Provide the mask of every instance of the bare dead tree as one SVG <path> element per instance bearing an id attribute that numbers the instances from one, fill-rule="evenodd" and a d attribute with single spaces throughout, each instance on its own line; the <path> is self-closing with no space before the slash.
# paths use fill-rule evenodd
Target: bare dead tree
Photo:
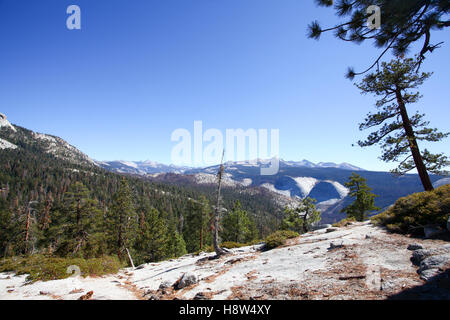
<path id="1" fill-rule="evenodd" d="M 224 163 L 223 165 L 225 151 L 224 149 L 222 156 L 222 158 L 218 173 L 217 175 L 218 179 L 218 183 L 217 200 L 214 213 L 214 218 L 213 237 L 214 249 L 216 253 L 217 257 L 219 257 L 230 252 L 222 248 L 220 248 L 219 243 L 219 233 L 218 235 L 220 218 L 221 206 L 221 186 L 224 170 Z"/>
<path id="2" fill-rule="evenodd" d="M 24 245 L 25 249 L 24 248 L 26 255 L 29 251 L 29 246 L 31 230 L 32 224 L 34 224 L 36 219 L 35 218 L 35 217 L 31 215 L 37 210 L 31 206 L 36 203 L 37 205 L 38 201 L 30 201 L 27 206 L 26 210 L 26 214 L 25 241 L 24 240 L 25 247 Z M 34 244 L 33 247 L 34 249 Z"/>

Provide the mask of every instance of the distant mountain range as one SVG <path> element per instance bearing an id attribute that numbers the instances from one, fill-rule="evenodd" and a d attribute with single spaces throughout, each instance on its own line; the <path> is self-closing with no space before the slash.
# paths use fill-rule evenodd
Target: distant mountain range
<path id="1" fill-rule="evenodd" d="M 337 164 L 329 162 L 314 163 L 307 160 L 298 161 L 290 161 L 280 160 L 280 169 L 277 175 L 271 176 L 261 176 L 259 167 L 267 161 L 256 160 L 253 164 L 246 161 L 230 162 L 225 163 L 224 186 L 228 188 L 262 188 L 272 193 L 280 204 L 285 205 L 295 203 L 295 199 L 309 197 L 316 199 L 318 208 L 322 211 L 323 222 L 334 222 L 342 219 L 344 215 L 341 210 L 352 201 L 348 196 L 349 190 L 344 186 L 352 172 L 357 172 L 368 180 L 368 184 L 378 196 L 375 203 L 380 207 L 385 208 L 391 205 L 399 198 L 423 190 L 418 176 L 414 174 L 399 177 L 387 172 L 378 172 L 368 171 L 356 166 L 347 163 Z M 202 168 L 194 168 L 169 166 L 151 162 L 136 162 L 116 161 L 97 163 L 104 168 L 116 172 L 140 175 L 154 181 L 179 185 L 201 185 L 213 187 L 217 184 L 216 175 L 219 169 L 219 165 Z M 450 179 L 432 175 L 432 180 L 436 186 L 449 183 Z"/>
<path id="2" fill-rule="evenodd" d="M 185 171 L 191 169 L 188 167 L 184 167 L 172 165 L 167 165 L 155 162 L 149 160 L 147 161 L 97 161 L 97 164 L 103 168 L 113 172 L 133 174 L 142 175 L 173 172 L 174 173 L 182 173 Z"/>
<path id="3" fill-rule="evenodd" d="M 119 173 L 128 173 L 141 175 L 163 173 L 184 173 L 198 170 L 208 172 L 209 172 L 216 167 L 195 168 L 184 166 L 168 165 L 148 160 L 146 161 L 123 161 L 119 160 L 117 161 L 97 161 L 97 164 L 105 169 Z M 346 163 L 337 164 L 332 162 L 321 162 L 316 164 L 307 160 L 297 161 L 286 161 L 282 159 L 280 161 L 280 166 L 285 167 L 296 167 L 319 168 L 336 168 L 345 170 L 360 171 L 365 171 L 365 170 L 356 166 Z M 268 162 L 263 160 L 255 160 L 253 165 L 248 161 L 226 162 L 226 166 L 244 165 L 253 166 L 259 166 Z"/>
<path id="4" fill-rule="evenodd" d="M 352 172 L 356 171 L 368 180 L 368 184 L 377 196 L 376 205 L 382 208 L 386 208 L 391 205 L 399 198 L 423 190 L 419 177 L 415 173 L 399 177 L 387 172 L 377 172 L 369 171 L 358 168 L 352 170 L 347 166 L 356 167 L 350 165 L 343 167 L 329 165 L 326 167 L 315 165 L 316 166 L 295 165 L 291 162 L 281 161 L 279 173 L 273 176 L 260 176 L 260 165 L 251 165 L 244 163 L 226 163 L 224 185 L 228 187 L 254 187 L 263 188 L 278 195 L 286 204 L 288 198 L 294 201 L 299 198 L 310 197 L 316 199 L 318 208 L 322 211 L 323 222 L 335 222 L 343 218 L 344 214 L 339 212 L 353 200 L 348 196 L 349 190 L 344 186 Z M 185 183 L 211 185 L 216 184 L 216 176 L 219 166 L 213 166 L 205 168 L 188 169 L 181 174 L 172 173 L 147 175 L 148 178 L 156 181 L 180 184 L 184 178 Z M 436 186 L 450 183 L 450 179 L 432 175 L 431 178 Z M 189 182 L 185 181 L 190 178 Z"/>
<path id="5" fill-rule="evenodd" d="M 318 207 L 322 212 L 323 222 L 335 222 L 344 217 L 340 210 L 352 201 L 348 196 L 348 190 L 344 185 L 352 172 L 356 171 L 368 180 L 368 184 L 378 196 L 375 204 L 382 208 L 386 208 L 395 202 L 399 198 L 423 190 L 418 176 L 414 174 L 398 177 L 386 172 L 372 172 L 347 163 L 337 164 L 328 162 L 314 163 L 307 160 L 298 161 L 290 161 L 280 160 L 280 168 L 278 174 L 271 176 L 261 176 L 260 167 L 265 161 L 258 160 L 254 163 L 242 162 L 226 162 L 225 167 L 224 187 L 239 190 L 247 190 L 251 193 L 266 194 L 274 199 L 278 204 L 283 206 L 295 203 L 297 198 L 311 197 L 317 199 Z M 100 167 L 115 173 L 135 175 L 161 183 L 181 185 L 192 187 L 197 186 L 208 192 L 214 192 L 219 165 L 202 168 L 193 168 L 162 164 L 151 161 L 95 161 L 88 156 L 59 137 L 38 133 L 10 124 L 5 116 L 0 113 L 0 151 L 27 149 L 41 154 L 50 155 L 74 164 L 90 167 Z M 431 179 L 436 186 L 450 183 L 450 179 L 432 175 Z"/>

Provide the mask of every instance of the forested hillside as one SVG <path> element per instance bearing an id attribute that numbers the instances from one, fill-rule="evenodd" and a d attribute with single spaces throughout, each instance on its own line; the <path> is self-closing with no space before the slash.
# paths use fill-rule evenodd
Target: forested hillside
<path id="1" fill-rule="evenodd" d="M 18 147 L 0 149 L 0 256 L 9 256 L 36 253 L 50 254 L 58 256 L 78 256 L 86 258 L 108 255 L 118 255 L 127 261 L 127 248 L 137 263 L 159 260 L 197 251 L 211 244 L 210 219 L 215 192 L 213 188 L 197 188 L 149 181 L 142 178 L 112 173 L 97 166 L 86 156 L 59 138 L 45 135 L 38 135 L 29 130 L 17 127 L 15 132 L 11 128 L 1 127 L 0 138 Z M 223 197 L 227 215 L 232 213 L 235 202 L 239 200 L 257 230 L 253 238 L 263 237 L 275 229 L 281 209 L 274 201 L 261 194 L 254 194 L 238 189 L 225 189 Z"/>

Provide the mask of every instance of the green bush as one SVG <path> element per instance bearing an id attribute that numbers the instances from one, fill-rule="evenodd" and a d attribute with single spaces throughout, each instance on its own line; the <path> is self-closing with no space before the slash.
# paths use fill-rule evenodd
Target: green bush
<path id="1" fill-rule="evenodd" d="M 214 248 L 213 245 L 209 245 L 205 246 L 201 249 L 200 249 L 193 253 L 194 255 L 198 255 L 203 252 L 209 253 L 214 252 Z"/>
<path id="2" fill-rule="evenodd" d="M 444 228 L 450 213 L 450 185 L 444 185 L 432 191 L 417 193 L 398 199 L 392 207 L 382 213 L 371 218 L 373 224 L 385 226 L 390 231 L 400 233 L 418 235 L 423 232 L 423 226 L 430 224 L 440 225 Z"/>
<path id="3" fill-rule="evenodd" d="M 277 231 L 266 237 L 265 242 L 265 250 L 269 250 L 281 246 L 285 244 L 287 239 L 298 237 L 299 235 L 297 232 L 288 230 L 280 230 L 282 231 Z"/>
<path id="4" fill-rule="evenodd" d="M 0 260 L 0 272 L 14 272 L 18 275 L 28 274 L 27 280 L 32 282 L 40 280 L 43 281 L 54 280 L 67 278 L 72 275 L 67 273 L 67 267 L 74 265 L 80 268 L 82 276 L 99 276 L 107 274 L 113 274 L 118 272 L 121 265 L 119 261 L 116 257 L 106 256 L 99 258 L 86 259 L 80 258 L 60 258 L 43 255 L 32 255 L 25 257 L 13 257 Z"/>
<path id="5" fill-rule="evenodd" d="M 250 246 L 260 243 L 260 241 L 259 240 L 255 240 L 250 242 L 244 243 L 240 243 L 228 241 L 222 243 L 221 246 L 222 247 L 228 249 L 238 248 Z"/>
<path id="6" fill-rule="evenodd" d="M 333 224 L 333 227 L 344 227 L 349 225 L 353 222 L 356 222 L 356 219 L 354 217 L 351 217 L 343 219 L 338 222 Z"/>

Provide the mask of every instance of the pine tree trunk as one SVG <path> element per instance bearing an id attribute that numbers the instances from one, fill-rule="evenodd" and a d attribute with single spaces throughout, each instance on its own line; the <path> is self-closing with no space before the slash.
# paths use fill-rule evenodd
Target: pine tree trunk
<path id="1" fill-rule="evenodd" d="M 219 237 L 218 232 L 219 226 L 220 208 L 221 186 L 223 170 L 223 165 L 221 164 L 218 175 L 218 190 L 216 206 L 215 210 L 214 225 L 213 242 L 215 251 L 217 256 L 221 256 L 227 253 L 226 251 L 219 247 Z"/>
<path id="2" fill-rule="evenodd" d="M 308 232 L 307 221 L 307 215 L 308 215 L 306 212 L 303 218 L 303 232 L 306 233 Z"/>
<path id="3" fill-rule="evenodd" d="M 120 261 L 122 258 L 122 252 L 123 238 L 122 221 L 122 215 L 121 217 L 120 215 L 119 220 L 118 236 L 117 243 L 118 257 Z"/>
<path id="4" fill-rule="evenodd" d="M 125 248 L 129 259 L 130 263 L 132 267 L 132 269 L 135 269 L 135 266 L 132 258 L 128 249 L 129 248 Z"/>
<path id="5" fill-rule="evenodd" d="M 405 132 L 409 141 L 410 148 L 414 161 L 417 170 L 425 191 L 431 191 L 434 189 L 429 176 L 426 168 L 423 161 L 418 144 L 409 118 L 407 112 L 400 89 L 396 89 L 396 96 Z"/>
<path id="6" fill-rule="evenodd" d="M 200 250 L 204 249 L 203 248 L 203 222 L 202 220 L 202 225 L 200 239 Z"/>
<path id="7" fill-rule="evenodd" d="M 25 254 L 29 253 L 28 252 L 28 244 L 29 234 L 30 220 L 31 208 L 27 208 L 27 212 L 26 227 L 25 244 Z"/>

